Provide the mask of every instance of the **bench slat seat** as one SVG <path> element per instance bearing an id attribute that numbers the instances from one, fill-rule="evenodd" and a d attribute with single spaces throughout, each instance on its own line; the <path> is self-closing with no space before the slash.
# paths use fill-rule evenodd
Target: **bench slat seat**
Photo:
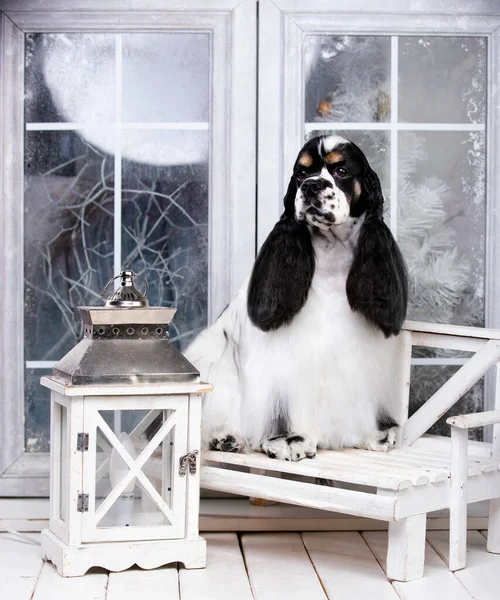
<path id="1" fill-rule="evenodd" d="M 346 449 L 334 451 L 320 450 L 314 459 L 307 459 L 297 462 L 287 462 L 269 458 L 261 453 L 238 454 L 221 452 L 208 452 L 204 454 L 205 464 L 231 465 L 317 478 L 391 490 L 400 490 L 416 486 L 443 481 L 450 478 L 451 470 L 451 443 L 448 437 L 447 451 L 443 449 L 439 454 L 432 448 L 425 450 L 425 440 L 415 448 L 394 449 L 386 454 L 359 449 Z M 500 460 L 474 454 L 473 447 L 468 456 L 468 476 L 472 477 L 485 472 L 500 470 Z"/>

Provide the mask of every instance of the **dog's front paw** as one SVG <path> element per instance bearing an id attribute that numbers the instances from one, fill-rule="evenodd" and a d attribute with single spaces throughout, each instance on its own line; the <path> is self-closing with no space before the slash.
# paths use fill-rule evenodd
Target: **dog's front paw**
<path id="1" fill-rule="evenodd" d="M 316 445 L 309 439 L 296 434 L 292 434 L 287 436 L 281 436 L 268 439 L 263 442 L 261 446 L 263 452 L 267 454 L 270 458 L 274 458 L 287 461 L 298 461 L 306 458 L 313 458 L 316 453 Z"/>
<path id="2" fill-rule="evenodd" d="M 383 431 L 379 431 L 374 435 L 372 439 L 369 439 L 359 446 L 359 448 L 380 452 L 387 452 L 394 447 L 396 440 L 396 435 L 398 427 L 396 426 Z"/>
<path id="3" fill-rule="evenodd" d="M 246 443 L 244 439 L 240 437 L 227 434 L 217 434 L 209 443 L 209 450 L 214 451 L 230 452 L 235 453 L 239 453 L 243 452 L 246 446 Z"/>

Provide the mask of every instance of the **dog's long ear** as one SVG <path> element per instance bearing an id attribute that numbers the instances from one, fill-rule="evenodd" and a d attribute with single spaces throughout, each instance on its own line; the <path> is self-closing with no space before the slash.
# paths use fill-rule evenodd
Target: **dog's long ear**
<path id="1" fill-rule="evenodd" d="M 296 191 L 295 181 L 291 180 L 284 202 L 285 210 L 280 220 L 275 226 L 261 248 L 254 265 L 249 284 L 247 302 L 248 314 L 253 324 L 264 331 L 274 330 L 289 323 L 305 304 L 314 272 L 315 262 L 311 237 L 306 225 L 297 223 L 294 218 L 294 203 Z"/>
<path id="2" fill-rule="evenodd" d="M 380 328 L 386 337 L 398 334 L 406 315 L 408 296 L 407 272 L 404 260 L 393 236 L 383 220 L 383 196 L 377 175 L 369 168 L 365 180 L 366 208 L 365 219 L 360 231 L 355 253 L 346 284 L 347 297 L 352 310 L 360 313 L 370 322 Z"/>

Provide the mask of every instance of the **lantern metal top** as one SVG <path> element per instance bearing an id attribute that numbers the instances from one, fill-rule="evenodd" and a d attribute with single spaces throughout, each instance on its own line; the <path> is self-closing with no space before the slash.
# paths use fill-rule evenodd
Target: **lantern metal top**
<path id="1" fill-rule="evenodd" d="M 120 285 L 112 295 L 107 300 L 105 305 L 109 307 L 132 308 L 137 308 L 148 307 L 149 303 L 146 297 L 148 290 L 148 283 L 142 275 L 136 274 L 130 270 L 124 270 L 117 276 L 111 279 L 106 285 L 103 294 L 105 298 L 108 286 L 116 279 L 120 277 Z M 138 277 L 142 278 L 146 285 L 146 289 L 143 295 L 135 286 L 134 281 L 134 277 Z"/>
<path id="2" fill-rule="evenodd" d="M 168 338 L 169 324 L 176 311 L 172 308 L 150 307 L 145 295 L 138 291 L 134 284 L 135 273 L 127 270 L 120 274 L 120 287 L 107 300 L 104 307 L 78 307 L 84 326 L 84 338 L 53 367 L 52 377 L 63 384 L 72 386 L 105 385 L 123 385 L 158 384 L 176 382 L 199 382 L 199 372 L 172 344 Z M 106 284 L 106 289 L 116 277 Z"/>

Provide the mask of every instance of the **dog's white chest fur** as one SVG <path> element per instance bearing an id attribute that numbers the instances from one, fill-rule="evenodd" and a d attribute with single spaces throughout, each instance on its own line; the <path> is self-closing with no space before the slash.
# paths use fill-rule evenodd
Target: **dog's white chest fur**
<path id="1" fill-rule="evenodd" d="M 396 341 L 394 337 L 386 339 L 380 331 L 350 309 L 346 295 L 345 286 L 360 225 L 360 220 L 350 220 L 334 234 L 320 232 L 313 235 L 316 263 L 316 269 L 306 303 L 290 324 L 274 331 L 264 332 L 252 325 L 246 313 L 246 284 L 214 325 L 201 334 L 185 354 L 200 370 L 202 378 L 215 385 L 215 391 L 205 399 L 203 417 L 203 437 L 206 445 L 214 435 L 226 432 L 243 436 L 256 450 L 282 420 L 290 423 L 293 431 L 311 440 L 320 447 L 331 448 L 360 445 L 372 438 L 376 429 L 377 413 L 384 408 L 391 415 L 391 364 L 396 358 Z"/>
<path id="2" fill-rule="evenodd" d="M 351 222 L 342 228 L 342 238 L 317 232 L 313 238 L 316 260 L 315 273 L 306 303 L 290 325 L 267 334 L 253 327 L 249 333 L 252 340 L 245 349 L 244 371 L 245 377 L 244 398 L 251 398 L 251 402 L 244 402 L 243 419 L 243 433 L 255 446 L 266 424 L 258 418 L 265 413 L 270 394 L 281 399 L 293 422 L 302 424 L 299 434 L 305 432 L 322 447 L 331 448 L 361 444 L 375 429 L 377 412 L 381 406 L 390 406 L 390 366 L 393 359 L 394 338 L 386 340 L 381 332 L 350 309 L 345 290 L 346 279 L 352 259 L 354 243 L 359 231 L 360 222 Z M 260 410 L 255 411 L 255 405 L 262 403 Z"/>

